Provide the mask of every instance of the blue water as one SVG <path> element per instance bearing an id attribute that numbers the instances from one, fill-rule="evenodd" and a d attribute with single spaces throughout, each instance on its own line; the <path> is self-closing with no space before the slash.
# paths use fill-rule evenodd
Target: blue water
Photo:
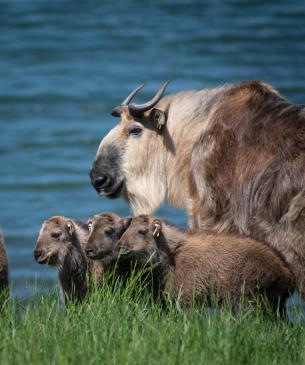
<path id="1" fill-rule="evenodd" d="M 203 1 L 89 1 L 66 1 L 10 0 L 0 2 L 0 172 L 0 221 L 7 243 L 14 294 L 20 296 L 29 295 L 35 282 L 39 289 L 54 283 L 55 275 L 52 269 L 35 264 L 31 253 L 42 221 L 54 213 L 84 219 L 97 212 L 111 210 L 125 216 L 130 211 L 123 201 L 112 201 L 98 197 L 89 182 L 88 172 L 100 140 L 119 121 L 109 115 L 112 107 L 121 102 L 132 89 L 144 81 L 146 85 L 137 101 L 145 101 L 152 95 L 164 80 L 172 79 L 168 92 L 174 92 L 185 89 L 209 87 L 247 79 L 261 79 L 271 83 L 293 102 L 305 103 L 305 1 L 253 1 L 249 4 L 244 1 Z M 163 205 L 158 214 L 182 226 L 187 224 L 184 212 Z"/>

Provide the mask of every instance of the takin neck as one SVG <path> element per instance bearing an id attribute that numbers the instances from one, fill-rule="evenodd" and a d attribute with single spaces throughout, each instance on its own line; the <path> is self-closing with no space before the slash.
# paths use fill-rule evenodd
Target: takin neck
<path id="1" fill-rule="evenodd" d="M 60 285 L 62 292 L 65 301 L 70 300 L 74 302 L 81 302 L 87 294 L 88 290 L 88 284 L 89 268 L 88 261 L 83 251 L 79 242 L 76 237 L 73 237 L 74 241 L 70 246 L 59 268 L 58 274 Z"/>
<path id="2" fill-rule="evenodd" d="M 154 270 L 154 276 L 158 281 L 158 287 L 163 293 L 167 285 L 168 277 L 170 272 L 174 271 L 176 266 L 176 259 L 177 255 L 180 251 L 180 248 L 183 246 L 186 239 L 186 231 L 182 230 L 177 227 L 172 225 L 168 222 L 162 221 L 162 231 L 156 239 L 157 241 L 158 250 L 156 254 L 157 256 L 157 264 Z"/>
<path id="3" fill-rule="evenodd" d="M 182 92 L 171 96 L 168 111 L 167 129 L 164 134 L 165 144 L 172 147 L 167 148 L 166 171 L 166 200 L 173 206 L 189 210 L 191 209 L 190 182 L 191 178 L 192 158 L 192 154 L 194 147 L 202 135 L 210 128 L 212 117 L 216 111 L 218 102 L 223 94 L 230 86 L 226 85 L 215 89 L 205 89 L 196 91 Z M 202 159 L 202 156 L 197 157 Z"/>
<path id="4" fill-rule="evenodd" d="M 186 240 L 186 236 L 190 230 L 181 229 L 177 227 L 166 221 L 162 221 L 162 231 L 157 239 L 158 240 L 157 244 L 160 250 L 166 258 L 165 263 L 167 265 L 175 265 L 175 258 L 177 254 L 180 250 L 181 246 L 183 246 Z"/>
<path id="5" fill-rule="evenodd" d="M 173 206 L 191 210 L 190 184 L 191 172 L 191 157 L 194 146 L 201 134 L 209 128 L 211 119 L 216 109 L 217 101 L 229 86 L 224 86 L 216 89 L 183 92 L 165 97 L 155 106 L 167 113 L 167 121 L 160 134 L 153 131 L 146 135 L 143 151 L 137 151 L 136 155 L 129 156 L 124 165 L 125 176 L 127 177 L 127 200 L 134 214 L 151 214 L 158 209 L 165 199 Z M 136 160 L 136 165 L 130 162 Z"/>

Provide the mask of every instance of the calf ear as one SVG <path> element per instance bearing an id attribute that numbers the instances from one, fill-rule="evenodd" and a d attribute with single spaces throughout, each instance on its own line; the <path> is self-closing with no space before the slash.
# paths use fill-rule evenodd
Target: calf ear
<path id="1" fill-rule="evenodd" d="M 120 238 L 128 228 L 129 227 L 131 223 L 132 217 L 126 217 L 121 219 L 120 225 L 118 233 L 118 239 L 120 239 Z"/>
<path id="2" fill-rule="evenodd" d="M 117 239 L 120 239 L 123 235 L 130 225 L 131 221 L 131 217 L 124 217 L 126 218 L 121 218 L 121 219 L 118 232 L 117 235 Z"/>
<path id="3" fill-rule="evenodd" d="M 68 220 L 66 224 L 66 228 L 68 232 L 69 235 L 72 236 L 74 231 L 74 226 L 72 221 L 70 220 Z"/>
<path id="4" fill-rule="evenodd" d="M 151 110 L 150 116 L 154 124 L 158 130 L 159 132 L 160 130 L 161 133 L 162 129 L 166 123 L 166 116 L 165 112 L 159 109 L 155 108 Z"/>
<path id="5" fill-rule="evenodd" d="M 123 218 L 123 223 L 124 231 L 130 226 L 132 219 L 132 217 L 128 217 L 130 216 Z"/>
<path id="6" fill-rule="evenodd" d="M 159 219 L 155 219 L 152 224 L 153 228 L 153 236 L 155 237 L 159 237 L 160 234 L 162 230 L 162 225 L 160 220 Z"/>

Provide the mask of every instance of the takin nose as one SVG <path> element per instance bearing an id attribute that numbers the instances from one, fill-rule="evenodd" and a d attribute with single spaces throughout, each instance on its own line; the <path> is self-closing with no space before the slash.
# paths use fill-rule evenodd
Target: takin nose
<path id="1" fill-rule="evenodd" d="M 94 256 L 96 252 L 95 249 L 86 249 L 85 252 L 88 257 L 90 257 Z"/>
<path id="2" fill-rule="evenodd" d="M 107 187 L 111 185 L 112 183 L 112 178 L 108 175 L 103 175 L 95 177 L 93 177 L 90 173 L 91 181 L 91 182 L 95 189 L 98 191 Z"/>
<path id="3" fill-rule="evenodd" d="M 42 252 L 43 251 L 36 250 L 33 252 L 35 260 L 37 261 L 39 258 L 40 256 L 41 258 Z"/>

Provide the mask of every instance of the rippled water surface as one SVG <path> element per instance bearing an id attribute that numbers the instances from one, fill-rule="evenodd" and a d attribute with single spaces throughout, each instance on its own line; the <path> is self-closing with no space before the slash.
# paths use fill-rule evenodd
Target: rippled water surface
<path id="1" fill-rule="evenodd" d="M 130 212 L 124 202 L 107 200 L 98 197 L 89 182 L 88 172 L 100 140 L 119 121 L 109 115 L 112 107 L 122 101 L 130 91 L 143 81 L 147 85 L 138 98 L 139 102 L 147 100 L 165 79 L 172 79 L 168 92 L 186 89 L 209 87 L 245 79 L 261 79 L 271 83 L 293 102 L 305 103 L 305 1 L 252 1 L 250 5 L 243 1 L 207 1 L 89 1 L 11 1 L 0 1 L 0 172 L 0 222 L 6 239 L 15 294 L 24 296 L 26 284 L 31 289 L 35 280 L 40 288 L 43 282 L 52 283 L 55 279 L 54 272 L 48 268 L 37 265 L 32 258 L 32 250 L 42 221 L 54 213 L 84 219 L 96 212 L 111 210 L 123 215 Z M 187 224 L 184 212 L 163 206 L 158 214 L 182 226 Z"/>

